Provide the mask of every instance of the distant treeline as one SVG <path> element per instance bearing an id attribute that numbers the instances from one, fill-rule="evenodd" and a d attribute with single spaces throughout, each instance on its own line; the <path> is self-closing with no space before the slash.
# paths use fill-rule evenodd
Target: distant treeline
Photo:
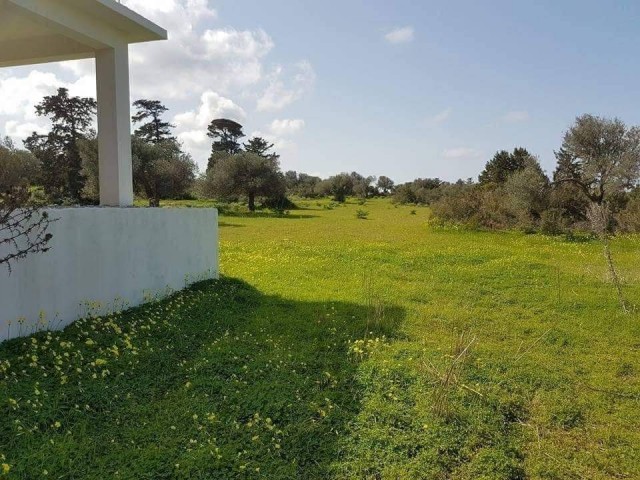
<path id="1" fill-rule="evenodd" d="M 230 119 L 212 119 L 206 133 L 212 140 L 212 149 L 206 171 L 200 173 L 195 163 L 172 133 L 174 126 L 162 119 L 167 109 L 159 100 L 134 101 L 132 148 L 134 189 L 137 196 L 147 198 L 150 206 L 159 206 L 163 199 L 209 198 L 225 202 L 246 202 L 250 210 L 263 207 L 282 210 L 294 207 L 289 197 L 330 197 L 341 203 L 351 196 L 363 199 L 379 196 L 391 197 L 396 203 L 429 205 L 437 222 L 493 229 L 516 228 L 556 233 L 574 229 L 593 228 L 595 217 L 609 231 L 640 232 L 640 128 L 627 126 L 619 120 L 586 115 L 580 116 L 566 133 L 556 154 L 557 164 L 551 177 L 547 176 L 536 157 L 524 148 L 498 151 L 488 162 L 476 181 L 470 179 L 449 183 L 436 178 L 421 178 L 397 186 L 388 176 L 373 177 L 354 172 L 323 178 L 293 171 L 281 172 L 278 154 L 273 151 L 274 145 L 259 136 L 242 143 L 243 126 Z M 51 131 L 45 134 L 33 133 L 20 149 L 9 139 L 0 142 L 0 193 L 16 187 L 29 188 L 42 203 L 69 204 L 94 204 L 99 200 L 98 143 L 96 133 L 91 128 L 95 121 L 96 103 L 94 99 L 69 96 L 68 91 L 62 87 L 55 95 L 45 97 L 36 107 L 36 113 L 51 120 Z"/>
<path id="2" fill-rule="evenodd" d="M 331 195 L 338 202 L 351 195 L 364 198 L 376 195 L 390 195 L 394 202 L 430 206 L 436 222 L 462 225 L 473 228 L 504 229 L 513 228 L 555 234 L 576 230 L 640 232 L 640 127 L 628 127 L 620 120 L 584 115 L 579 117 L 565 134 L 560 148 L 555 153 L 557 164 L 551 178 L 544 172 L 537 158 L 524 148 L 498 151 L 488 162 L 476 181 L 472 179 L 462 180 L 453 183 L 434 178 L 420 178 L 410 182 L 396 185 L 387 177 L 380 177 L 376 183 L 374 177 L 364 177 L 356 173 L 338 175 L 325 180 L 293 172 L 287 172 L 288 192 L 302 196 Z"/>

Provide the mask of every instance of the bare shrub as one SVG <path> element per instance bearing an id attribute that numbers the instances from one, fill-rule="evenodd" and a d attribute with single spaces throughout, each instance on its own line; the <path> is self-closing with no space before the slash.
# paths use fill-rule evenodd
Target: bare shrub
<path id="1" fill-rule="evenodd" d="M 0 265 L 6 265 L 11 273 L 13 263 L 31 254 L 49 251 L 48 245 L 52 237 L 48 230 L 51 220 L 47 212 L 42 211 L 39 206 L 31 202 L 31 195 L 27 187 L 15 187 L 0 195 Z"/>
<path id="2" fill-rule="evenodd" d="M 450 398 L 453 392 L 459 385 L 460 377 L 471 352 L 472 347 L 476 341 L 476 337 L 469 339 L 469 334 L 463 331 L 460 335 L 456 336 L 452 345 L 451 353 L 444 368 L 439 369 L 430 362 L 428 369 L 436 377 L 436 383 L 433 395 L 433 410 L 436 415 L 441 416 L 447 416 L 450 412 Z"/>
<path id="3" fill-rule="evenodd" d="M 603 251 L 611 281 L 616 289 L 618 299 L 622 309 L 625 313 L 629 313 L 629 307 L 623 293 L 622 282 L 619 276 L 612 258 L 610 243 L 610 230 L 612 226 L 612 218 L 609 207 L 605 204 L 594 204 L 590 205 L 587 211 L 587 216 L 594 232 L 599 238 L 603 245 Z"/>

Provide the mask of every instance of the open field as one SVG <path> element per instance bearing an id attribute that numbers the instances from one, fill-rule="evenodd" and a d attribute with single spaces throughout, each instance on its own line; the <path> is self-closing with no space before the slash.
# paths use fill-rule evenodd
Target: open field
<path id="1" fill-rule="evenodd" d="M 430 227 L 428 208 L 396 207 L 384 199 L 338 206 L 324 201 L 301 201 L 301 209 L 284 216 L 221 216 L 222 280 L 198 285 L 167 300 L 104 319 L 88 319 L 65 330 L 0 345 L 0 478 L 50 478 L 83 479 L 127 478 L 412 479 L 582 479 L 640 478 L 640 319 L 637 313 L 622 315 L 597 242 L 511 233 L 474 232 Z M 612 246 L 632 304 L 640 300 L 640 237 L 617 239 Z M 370 213 L 366 220 L 356 218 L 357 209 Z"/>

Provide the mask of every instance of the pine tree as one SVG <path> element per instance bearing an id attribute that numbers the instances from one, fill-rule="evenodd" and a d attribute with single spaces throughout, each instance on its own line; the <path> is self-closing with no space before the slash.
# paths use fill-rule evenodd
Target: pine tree
<path id="1" fill-rule="evenodd" d="M 92 98 L 70 97 L 67 88 L 59 88 L 56 95 L 46 96 L 40 104 L 36 105 L 36 113 L 40 116 L 48 116 L 52 123 L 52 131 L 46 135 L 39 135 L 34 132 L 25 142 L 25 146 L 43 163 L 43 185 L 46 192 L 55 196 L 59 195 L 75 202 L 81 201 L 84 179 L 82 172 L 82 161 L 78 144 L 80 140 L 86 139 L 90 134 L 97 107 L 96 101 Z"/>
<path id="2" fill-rule="evenodd" d="M 137 124 L 147 120 L 147 122 L 142 124 L 135 132 L 135 135 L 147 142 L 157 144 L 172 139 L 171 130 L 175 126 L 162 120 L 162 115 L 169 110 L 160 101 L 142 99 L 134 102 L 133 105 L 138 111 L 132 116 L 133 123 Z"/>
<path id="3" fill-rule="evenodd" d="M 214 140 L 212 147 L 212 153 L 209 159 L 207 170 L 211 169 L 218 161 L 229 155 L 235 154 L 241 151 L 241 145 L 238 141 L 244 137 L 243 129 L 242 125 L 232 120 L 226 119 L 214 119 L 209 125 L 207 135 Z"/>

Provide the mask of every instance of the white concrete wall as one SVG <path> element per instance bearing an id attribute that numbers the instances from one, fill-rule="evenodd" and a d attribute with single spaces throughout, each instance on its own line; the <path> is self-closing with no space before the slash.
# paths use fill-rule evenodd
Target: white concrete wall
<path id="1" fill-rule="evenodd" d="M 32 255 L 15 263 L 11 275 L 5 267 L 0 267 L 0 342 L 17 336 L 29 334 L 38 329 L 54 329 L 61 328 L 86 315 L 88 308 L 98 309 L 100 313 L 107 313 L 125 302 L 130 306 L 139 305 L 150 297 L 185 288 L 186 285 L 200 280 L 218 277 L 218 215 L 216 209 L 81 208 L 49 209 L 51 219 L 57 219 L 49 228 L 53 236 L 48 253 Z"/>

